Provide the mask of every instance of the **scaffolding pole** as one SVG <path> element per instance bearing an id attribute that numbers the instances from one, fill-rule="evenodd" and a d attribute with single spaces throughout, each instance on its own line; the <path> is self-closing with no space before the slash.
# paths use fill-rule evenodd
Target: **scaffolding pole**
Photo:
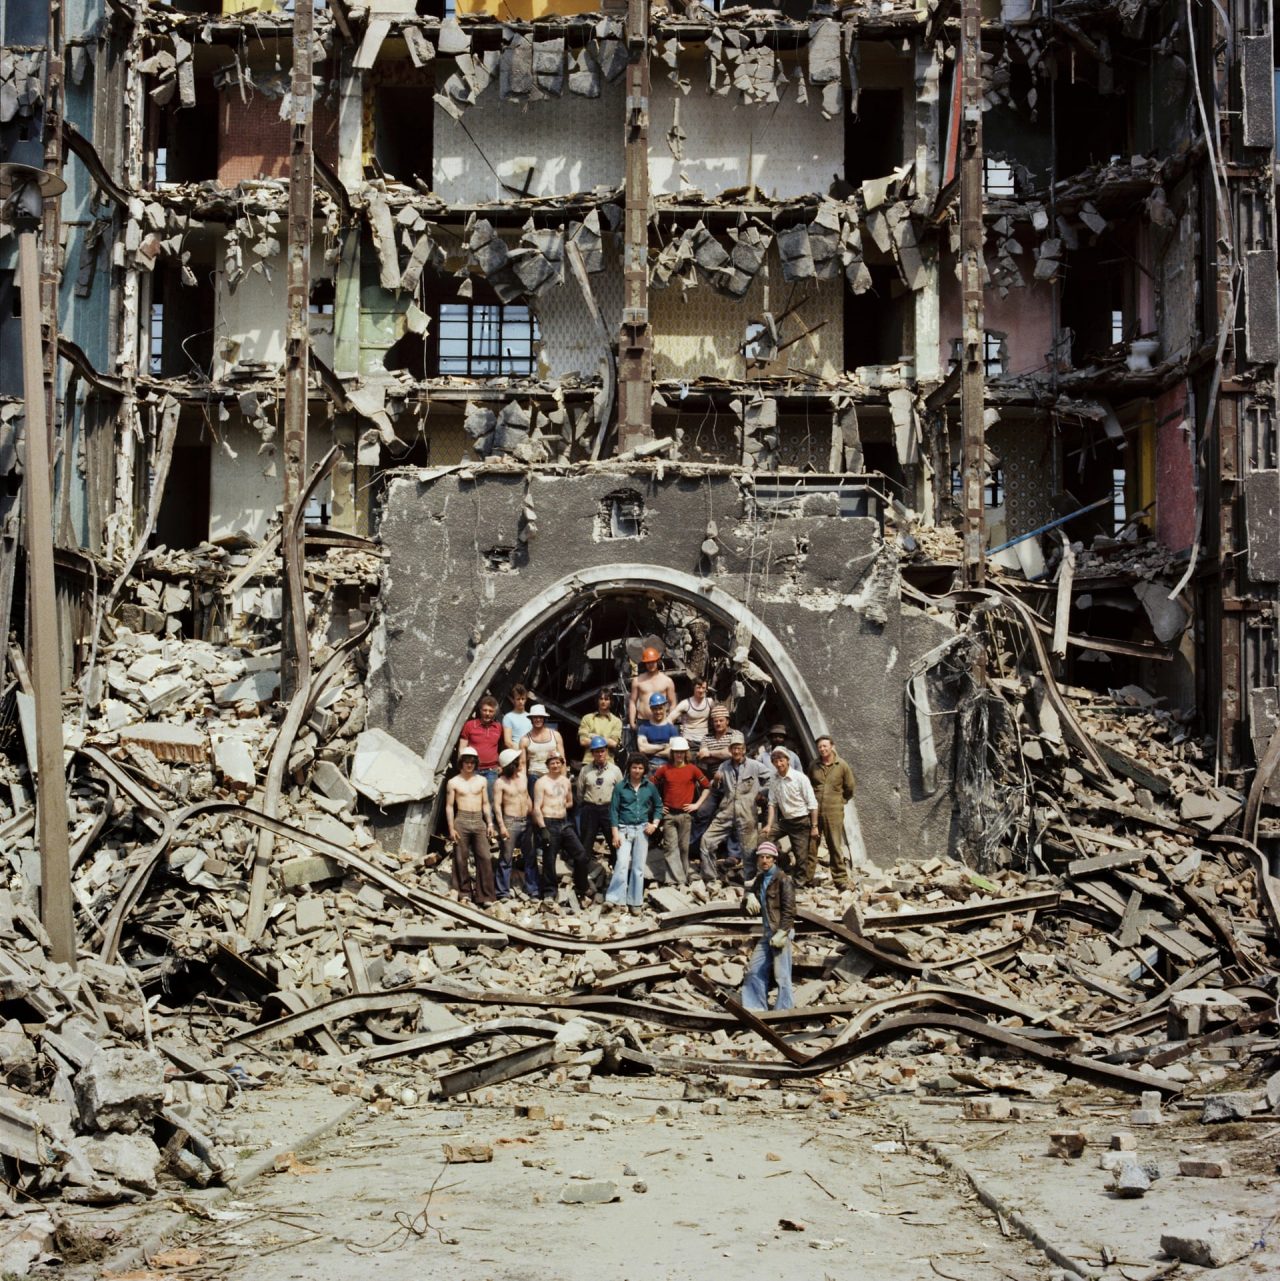
<path id="1" fill-rule="evenodd" d="M 305 685 L 310 670 L 301 568 L 301 548 L 291 546 L 290 529 L 304 527 L 293 518 L 305 484 L 308 413 L 310 268 L 313 213 L 313 66 L 314 10 L 312 0 L 300 0 L 294 5 L 291 92 L 292 123 L 290 153 L 287 258 L 287 315 L 284 407 L 283 528 L 286 535 L 282 542 L 286 586 L 284 609 L 282 696 L 287 701 Z"/>
<path id="2" fill-rule="evenodd" d="M 649 312 L 648 272 L 650 85 L 648 0 L 628 0 L 626 31 L 629 58 L 626 77 L 624 252 L 624 304 L 618 356 L 620 395 L 617 448 L 620 453 L 628 451 L 652 439 L 653 346 Z"/>
<path id="3" fill-rule="evenodd" d="M 983 146 L 982 133 L 981 0 L 961 0 L 961 169 L 960 204 L 963 307 L 961 409 L 962 431 L 963 574 L 967 586 L 980 586 L 985 582 L 986 564 L 984 505 L 985 468 L 984 375 L 986 370 L 983 304 Z"/>

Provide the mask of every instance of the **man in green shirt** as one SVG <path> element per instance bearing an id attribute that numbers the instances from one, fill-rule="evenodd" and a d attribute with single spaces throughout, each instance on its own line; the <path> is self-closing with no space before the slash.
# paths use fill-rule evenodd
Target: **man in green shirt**
<path id="1" fill-rule="evenodd" d="M 621 748 L 623 726 L 620 718 L 612 712 L 612 691 L 606 687 L 598 691 L 596 711 L 583 716 L 579 729 L 579 742 L 583 749 L 589 749 L 592 738 L 599 737 L 605 739 L 611 761 L 615 759 Z"/>

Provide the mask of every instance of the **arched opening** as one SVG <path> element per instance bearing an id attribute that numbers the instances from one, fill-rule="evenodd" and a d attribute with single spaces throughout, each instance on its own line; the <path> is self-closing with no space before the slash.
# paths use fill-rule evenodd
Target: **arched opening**
<path id="1" fill-rule="evenodd" d="M 467 675 L 446 706 L 422 755 L 436 780 L 437 806 L 462 725 L 484 693 L 494 693 L 506 711 L 505 694 L 517 682 L 533 690 L 561 727 L 570 759 L 577 761 L 577 720 L 594 706 L 595 693 L 604 686 L 615 691 L 614 710 L 626 720 L 625 698 L 634 664 L 647 641 L 657 641 L 681 698 L 690 692 L 695 674 L 707 677 L 710 693 L 731 706 L 732 723 L 747 735 L 750 751 L 763 742 L 770 723 L 786 725 L 789 743 L 807 766 L 812 758 L 814 737 L 828 732 L 827 718 L 781 640 L 751 609 L 705 578 L 659 566 L 625 564 L 581 570 L 537 594 L 477 647 Z M 846 829 L 855 858 L 863 853 L 854 803 L 847 808 Z"/>

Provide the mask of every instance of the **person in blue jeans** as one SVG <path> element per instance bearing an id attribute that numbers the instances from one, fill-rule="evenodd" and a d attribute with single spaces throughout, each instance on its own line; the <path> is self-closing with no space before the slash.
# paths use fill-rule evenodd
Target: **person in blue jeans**
<path id="1" fill-rule="evenodd" d="M 499 900 L 506 900 L 511 894 L 511 880 L 515 851 L 519 851 L 520 857 L 516 867 L 523 872 L 523 891 L 534 900 L 540 897 L 539 877 L 531 821 L 531 802 L 519 750 L 510 747 L 499 755 L 501 772 L 495 787 L 494 816 L 501 840 L 499 860 L 495 869 L 495 887 Z"/>
<path id="2" fill-rule="evenodd" d="M 777 864 L 778 851 L 774 843 L 766 841 L 760 843 L 755 852 L 757 875 L 747 886 L 742 906 L 749 914 L 761 918 L 762 934 L 749 962 L 741 991 L 741 1003 L 747 1010 L 768 1010 L 768 992 L 771 982 L 778 989 L 774 1009 L 785 1010 L 794 1008 L 791 980 L 792 955 L 791 950 L 795 919 L 795 891 L 793 879 Z"/>
<path id="3" fill-rule="evenodd" d="M 626 905 L 632 914 L 637 914 L 642 907 L 649 838 L 657 831 L 662 813 L 662 799 L 656 787 L 646 778 L 647 762 L 643 755 L 636 753 L 629 758 L 627 776 L 615 785 L 610 804 L 611 842 L 617 853 L 613 874 L 605 896 L 606 903 L 618 906 Z"/>

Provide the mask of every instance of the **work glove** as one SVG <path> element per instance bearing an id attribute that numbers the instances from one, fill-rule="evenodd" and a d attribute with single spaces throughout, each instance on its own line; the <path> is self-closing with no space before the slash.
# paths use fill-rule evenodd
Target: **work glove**
<path id="1" fill-rule="evenodd" d="M 752 916 L 759 916 L 761 912 L 761 905 L 759 899 L 754 895 L 748 895 L 744 900 L 747 913 Z"/>
<path id="2" fill-rule="evenodd" d="M 774 932 L 770 939 L 771 946 L 779 950 L 785 948 L 789 942 L 789 936 L 787 931 L 783 930 L 779 930 Z"/>

